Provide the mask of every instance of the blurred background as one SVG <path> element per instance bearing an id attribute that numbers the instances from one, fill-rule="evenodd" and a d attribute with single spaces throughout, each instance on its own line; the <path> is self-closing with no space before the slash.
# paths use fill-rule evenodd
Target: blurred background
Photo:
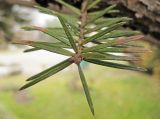
<path id="1" fill-rule="evenodd" d="M 30 47 L 24 46 L 12 44 L 10 42 L 16 39 L 21 40 L 34 40 L 49 41 L 53 39 L 39 32 L 29 32 L 21 30 L 21 26 L 34 25 L 43 27 L 48 26 L 59 26 L 60 24 L 56 17 L 45 15 L 40 13 L 32 6 L 36 4 L 34 0 L 0 0 L 0 119 L 65 119 L 91 119 L 93 118 L 91 114 L 84 95 L 83 90 L 79 81 L 79 77 L 74 65 L 51 77 L 43 82 L 23 91 L 17 91 L 25 82 L 27 78 L 45 69 L 52 65 L 56 64 L 66 58 L 66 57 L 45 51 L 39 51 L 27 53 L 22 52 Z M 157 0 L 153 0 L 152 3 L 147 0 L 136 0 L 124 2 L 123 0 L 120 1 L 116 0 L 102 0 L 97 9 L 106 7 L 111 4 L 118 4 L 118 7 L 122 12 L 116 16 L 128 16 L 134 19 L 133 21 L 125 26 L 126 27 L 135 30 L 140 30 L 146 37 L 138 44 L 143 44 L 143 46 L 151 50 L 153 52 L 148 52 L 142 56 L 142 61 L 137 63 L 149 70 L 145 73 L 136 72 L 97 66 L 99 65 L 85 64 L 84 68 L 86 77 L 88 81 L 95 108 L 97 119 L 160 119 L 160 39 L 160 2 Z M 52 0 L 50 0 L 48 5 L 51 9 L 69 14 L 70 12 Z M 64 0 L 78 7 L 80 6 L 80 0 Z"/>

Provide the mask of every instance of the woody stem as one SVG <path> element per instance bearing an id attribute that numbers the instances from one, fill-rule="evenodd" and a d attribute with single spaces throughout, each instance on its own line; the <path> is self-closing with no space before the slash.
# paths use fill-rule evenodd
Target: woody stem
<path id="1" fill-rule="evenodd" d="M 80 29 L 79 43 L 78 47 L 79 45 L 79 49 L 81 52 L 82 45 L 81 47 L 81 43 L 84 39 L 85 27 L 85 25 L 87 21 L 87 10 L 88 0 L 83 0 L 81 8 L 81 12 L 80 21 L 81 22 L 79 27 Z"/>

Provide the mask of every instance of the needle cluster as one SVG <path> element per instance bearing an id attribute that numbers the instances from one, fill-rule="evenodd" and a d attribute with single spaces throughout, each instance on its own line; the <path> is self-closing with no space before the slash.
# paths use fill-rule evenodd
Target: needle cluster
<path id="1" fill-rule="evenodd" d="M 93 115 L 94 115 L 94 109 L 92 101 L 86 80 L 81 67 L 80 64 L 83 61 L 99 65 L 121 69 L 139 71 L 145 71 L 145 69 L 134 65 L 123 64 L 112 62 L 113 60 L 118 61 L 137 61 L 141 60 L 140 54 L 148 51 L 141 46 L 134 45 L 133 43 L 143 37 L 138 31 L 134 31 L 125 30 L 121 27 L 132 19 L 126 17 L 106 18 L 102 17 L 106 14 L 114 13 L 119 11 L 114 8 L 117 6 L 113 5 L 102 10 L 94 12 L 88 12 L 98 4 L 102 0 L 83 0 L 82 4 L 81 9 L 79 9 L 67 3 L 62 0 L 55 0 L 60 4 L 66 7 L 74 13 L 73 15 L 68 15 L 61 13 L 59 13 L 43 7 L 37 6 L 36 7 L 40 12 L 51 15 L 57 16 L 61 24 L 61 27 L 57 27 L 49 28 L 51 27 L 43 28 L 36 26 L 23 27 L 23 29 L 30 31 L 35 30 L 45 33 L 57 40 L 58 41 L 54 43 L 50 42 L 30 41 L 14 41 L 14 43 L 31 46 L 34 48 L 24 51 L 27 52 L 36 51 L 41 49 L 45 50 L 62 55 L 68 56 L 69 58 L 55 65 L 28 79 L 27 78 L 28 83 L 21 88 L 21 90 L 25 89 L 34 85 L 40 82 L 53 75 L 74 63 L 77 65 L 80 77 L 84 90 L 88 104 Z M 120 53 L 122 55 L 116 55 Z"/>

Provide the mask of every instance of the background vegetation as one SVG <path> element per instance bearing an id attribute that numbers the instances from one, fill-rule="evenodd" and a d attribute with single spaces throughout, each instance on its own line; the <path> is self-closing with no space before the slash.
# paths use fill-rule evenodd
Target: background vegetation
<path id="1" fill-rule="evenodd" d="M 52 119 L 54 118 L 61 119 L 65 117 L 65 119 L 91 119 L 93 118 L 88 108 L 80 83 L 78 82 L 76 86 L 72 83 L 73 80 L 77 80 L 78 73 L 77 76 L 69 75 L 74 72 L 66 71 L 62 72 L 32 88 L 21 92 L 17 92 L 17 90 L 24 82 L 25 76 L 18 76 L 8 77 L 4 79 L 0 79 L 1 81 L 0 88 L 1 86 L 0 99 L 1 99 L 0 106 L 0 112 L 5 111 L 3 114 L 4 117 L 0 119 L 14 119 L 12 118 L 3 118 L 9 115 L 14 115 L 15 119 L 40 119 L 38 118 Z M 115 118 L 122 119 L 160 119 L 160 114 L 159 112 L 160 108 L 160 102 L 159 104 L 160 97 L 159 93 L 160 89 L 160 82 L 152 77 L 142 74 L 134 72 L 112 69 L 108 68 L 104 68 L 94 65 L 90 65 L 87 70 L 91 73 L 85 74 L 89 82 L 89 85 L 95 106 L 97 119 L 117 119 Z M 92 75 L 94 72 L 94 76 Z"/>

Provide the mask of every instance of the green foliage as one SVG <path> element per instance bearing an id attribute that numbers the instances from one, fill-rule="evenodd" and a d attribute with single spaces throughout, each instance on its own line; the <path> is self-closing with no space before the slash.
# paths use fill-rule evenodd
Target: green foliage
<path id="1" fill-rule="evenodd" d="M 92 101 L 88 87 L 86 80 L 81 67 L 80 66 L 79 64 L 78 67 L 79 73 L 81 80 L 84 90 L 86 97 L 87 100 L 91 111 L 94 116 L 94 109 Z"/>
<path id="2" fill-rule="evenodd" d="M 33 26 L 29 27 L 23 27 L 24 29 L 29 30 L 37 30 L 49 35 L 58 40 L 58 42 L 54 43 L 26 41 L 14 41 L 20 44 L 33 46 L 34 48 L 26 51 L 26 52 L 33 51 L 41 49 L 56 53 L 70 57 L 70 58 L 32 77 L 28 79 L 29 83 L 22 87 L 21 90 L 29 87 L 55 74 L 68 66 L 73 63 L 77 64 L 80 76 L 86 96 L 90 109 L 94 116 L 94 109 L 92 101 L 84 75 L 80 66 L 81 61 L 86 61 L 91 63 L 109 67 L 112 67 L 122 69 L 138 71 L 144 71 L 146 70 L 137 66 L 116 63 L 112 63 L 112 60 L 119 61 L 139 61 L 140 59 L 139 53 L 143 53 L 147 51 L 135 45 L 127 44 L 130 42 L 136 41 L 144 37 L 138 33 L 140 32 L 130 31 L 123 31 L 125 30 L 120 28 L 131 19 L 126 17 L 112 18 L 103 18 L 103 15 L 107 13 L 118 12 L 113 8 L 117 7 L 114 5 L 109 7 L 103 10 L 95 12 L 88 13 L 87 9 L 90 9 L 101 1 L 98 0 L 89 5 L 87 0 L 84 0 L 84 3 L 82 3 L 82 9 L 80 10 L 68 4 L 61 0 L 56 1 L 60 3 L 75 13 L 75 15 L 71 16 L 66 15 L 59 13 L 53 11 L 42 7 L 36 6 L 39 11 L 46 14 L 53 15 L 57 16 L 63 28 L 42 28 Z M 69 21 L 72 18 L 74 18 L 74 22 Z M 67 50 L 72 48 L 73 52 Z M 113 54 L 115 53 L 119 53 L 122 55 Z M 89 42 L 92 45 L 88 45 Z"/>
<path id="3" fill-rule="evenodd" d="M 96 0 L 92 2 L 88 7 L 88 9 L 90 9 L 97 5 L 98 3 L 102 1 L 103 0 Z"/>
<path id="4" fill-rule="evenodd" d="M 71 10 L 78 15 L 81 15 L 80 10 L 73 6 L 67 3 L 62 0 L 55 0 L 66 7 Z"/>
<path id="5" fill-rule="evenodd" d="M 71 45 L 75 52 L 78 52 L 75 42 L 72 35 L 71 34 L 69 30 L 69 25 L 65 23 L 65 21 L 63 17 L 59 16 L 58 17 L 61 23 L 68 38 Z"/>
<path id="6" fill-rule="evenodd" d="M 70 59 L 68 59 L 64 61 L 52 67 L 51 67 L 44 71 L 26 80 L 31 82 L 29 82 L 29 83 L 23 86 L 20 90 L 26 89 L 27 88 L 33 85 L 34 85 L 39 82 L 51 76 L 52 75 L 53 75 L 58 72 L 62 70 L 72 64 L 72 62 L 70 62 Z"/>

